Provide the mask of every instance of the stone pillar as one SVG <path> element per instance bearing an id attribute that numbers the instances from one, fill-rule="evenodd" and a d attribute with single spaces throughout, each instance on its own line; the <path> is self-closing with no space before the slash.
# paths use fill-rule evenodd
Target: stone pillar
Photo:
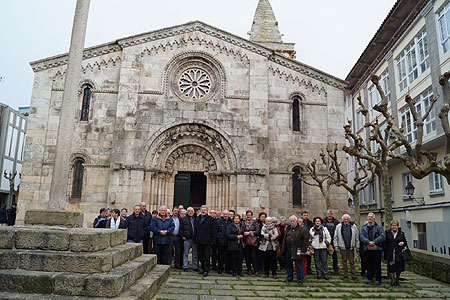
<path id="1" fill-rule="evenodd" d="M 67 205 L 66 194 L 70 166 L 69 162 L 71 154 L 71 150 L 75 120 L 77 104 L 78 85 L 80 80 L 81 68 L 89 8 L 90 0 L 78 0 L 76 8 L 67 68 L 64 86 L 61 114 L 59 123 L 56 150 L 56 156 L 54 164 L 48 209 L 53 210 L 65 210 Z"/>

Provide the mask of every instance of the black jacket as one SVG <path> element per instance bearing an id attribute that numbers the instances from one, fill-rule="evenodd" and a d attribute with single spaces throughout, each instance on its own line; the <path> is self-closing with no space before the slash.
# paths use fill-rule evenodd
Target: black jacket
<path id="1" fill-rule="evenodd" d="M 242 235 L 243 235 L 243 231 L 242 233 L 240 229 L 240 224 L 238 224 L 238 229 L 234 224 L 230 224 L 227 228 L 226 232 L 227 242 L 227 250 L 232 251 L 237 251 L 242 250 L 243 246 L 243 239 L 237 239 L 237 235 L 241 234 Z"/>
<path id="2" fill-rule="evenodd" d="M 190 217 L 188 216 L 183 217 L 185 218 L 180 219 L 180 235 L 182 239 L 185 238 L 188 240 L 188 239 L 192 239 L 194 238 L 194 234 L 191 223 L 190 222 Z M 194 227 L 195 225 L 195 218 L 194 216 L 192 217 L 194 220 Z"/>
<path id="3" fill-rule="evenodd" d="M 215 245 L 216 241 L 217 231 L 217 227 L 216 220 L 212 217 L 208 215 L 204 215 L 206 216 L 201 216 L 196 218 L 194 224 L 195 224 L 194 235 L 194 239 L 197 244 L 204 245 Z"/>
<path id="4" fill-rule="evenodd" d="M 392 230 L 388 230 L 385 232 L 386 236 L 385 249 L 384 256 L 385 260 L 389 261 L 393 261 L 394 255 L 394 250 L 395 252 L 395 260 L 396 262 L 403 261 L 402 254 L 401 255 L 403 248 L 408 245 L 407 244 L 406 238 L 404 233 L 399 227 L 398 232 L 396 237 L 394 240 L 394 236 Z M 397 244 L 401 242 L 405 243 L 402 247 Z"/>
<path id="5" fill-rule="evenodd" d="M 216 244 L 219 246 L 226 246 L 227 244 L 227 227 L 231 224 L 231 220 L 230 219 L 226 220 L 224 218 L 220 218 L 216 220 L 217 226 L 217 233 Z"/>
<path id="6" fill-rule="evenodd" d="M 144 228 L 145 224 L 145 221 L 143 215 L 142 216 L 141 212 L 137 218 L 134 213 L 129 216 L 126 219 L 124 223 L 123 228 L 128 230 L 127 233 L 127 240 L 138 241 L 136 242 L 143 240 L 145 232 L 146 232 L 146 228 Z"/>
<path id="7" fill-rule="evenodd" d="M 307 228 L 307 229 L 309 233 L 310 227 L 311 229 L 314 225 L 312 221 L 308 218 L 309 219 L 304 220 L 306 219 L 303 219 L 303 226 Z"/>
<path id="8" fill-rule="evenodd" d="M 326 216 L 323 220 L 323 226 L 327 228 L 331 236 L 332 241 L 334 238 L 334 234 L 336 227 L 340 222 L 336 219 L 333 216 L 331 221 L 328 221 L 327 217 Z"/>
<path id="9" fill-rule="evenodd" d="M 298 225 L 293 229 L 290 225 L 286 230 L 281 249 L 282 253 L 285 254 L 288 248 L 288 244 L 290 244 L 291 258 L 295 260 L 301 259 L 301 257 L 297 255 L 297 250 L 300 249 L 302 253 L 306 253 L 309 242 L 309 233 L 307 229 L 303 226 Z"/>

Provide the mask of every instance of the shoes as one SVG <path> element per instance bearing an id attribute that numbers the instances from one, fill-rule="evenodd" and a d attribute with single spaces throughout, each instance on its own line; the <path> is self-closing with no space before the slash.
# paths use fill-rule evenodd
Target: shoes
<path id="1" fill-rule="evenodd" d="M 337 274 L 338 274 L 339 270 L 340 269 L 334 269 L 334 273 Z"/>
<path id="2" fill-rule="evenodd" d="M 307 270 L 306 272 L 308 275 L 312 275 L 313 274 L 311 270 Z"/>
<path id="3" fill-rule="evenodd" d="M 358 281 L 359 280 L 358 277 L 354 276 L 353 276 L 350 278 L 354 281 Z"/>
<path id="4" fill-rule="evenodd" d="M 228 274 L 232 274 L 232 271 L 231 270 L 227 270 L 226 273 Z"/>
<path id="5" fill-rule="evenodd" d="M 399 286 L 399 281 L 397 279 L 395 282 L 396 287 L 397 286 Z"/>
<path id="6" fill-rule="evenodd" d="M 372 283 L 371 282 L 371 280 L 367 280 L 363 283 L 368 284 Z"/>
<path id="7" fill-rule="evenodd" d="M 224 272 L 222 270 L 218 270 L 218 274 L 222 274 Z"/>
<path id="8" fill-rule="evenodd" d="M 200 270 L 198 270 L 199 275 L 200 274 L 203 274 L 204 272 Z"/>
<path id="9" fill-rule="evenodd" d="M 188 272 L 188 269 L 187 268 L 183 268 L 184 273 L 185 272 Z"/>
<path id="10" fill-rule="evenodd" d="M 208 272 L 204 272 L 203 275 L 205 277 L 207 277 L 208 276 Z"/>
<path id="11" fill-rule="evenodd" d="M 252 275 L 252 272 L 248 271 L 247 273 L 248 275 Z"/>
<path id="12" fill-rule="evenodd" d="M 321 277 L 321 274 L 317 274 L 317 279 L 321 279 L 322 275 Z"/>
<path id="13" fill-rule="evenodd" d="M 361 277 L 365 277 L 366 275 L 366 273 L 365 272 L 361 272 Z"/>
<path id="14" fill-rule="evenodd" d="M 254 273 L 255 276 L 259 276 L 259 273 L 257 272 Z"/>
<path id="15" fill-rule="evenodd" d="M 193 272 L 198 272 L 199 271 L 198 267 L 197 269 L 193 269 Z"/>
<path id="16" fill-rule="evenodd" d="M 277 275 L 273 275 L 273 279 L 277 279 Z"/>
<path id="17" fill-rule="evenodd" d="M 268 278 L 268 275 L 266 274 L 264 274 L 263 278 Z"/>
<path id="18" fill-rule="evenodd" d="M 303 282 L 299 282 L 296 284 L 300 285 L 303 285 Z"/>
<path id="19" fill-rule="evenodd" d="M 345 275 L 341 278 L 344 280 L 346 280 L 350 278 L 346 275 Z"/>
<path id="20" fill-rule="evenodd" d="M 381 282 L 379 281 L 375 281 L 375 284 L 378 286 L 382 285 L 381 284 Z"/>
<path id="21" fill-rule="evenodd" d="M 237 276 L 237 273 L 236 272 L 232 272 L 232 276 L 235 277 Z"/>
<path id="22" fill-rule="evenodd" d="M 287 278 L 282 281 L 284 282 L 293 282 L 293 279 L 287 279 Z"/>
<path id="23" fill-rule="evenodd" d="M 241 272 L 237 272 L 237 275 L 241 277 L 245 277 L 244 276 Z"/>
<path id="24" fill-rule="evenodd" d="M 324 275 L 324 279 L 326 280 L 330 280 L 329 279 L 328 275 Z"/>
<path id="25" fill-rule="evenodd" d="M 391 281 L 390 284 L 391 287 L 395 286 L 395 281 Z"/>

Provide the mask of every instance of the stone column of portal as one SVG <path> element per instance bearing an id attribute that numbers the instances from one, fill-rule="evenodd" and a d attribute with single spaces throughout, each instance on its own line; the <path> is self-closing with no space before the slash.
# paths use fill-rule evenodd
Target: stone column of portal
<path id="1" fill-rule="evenodd" d="M 67 205 L 66 194 L 70 164 L 71 149 L 76 115 L 78 87 L 80 79 L 82 58 L 83 54 L 87 24 L 90 0 L 78 0 L 76 7 L 67 68 L 65 80 L 60 120 L 59 124 L 56 148 L 56 154 L 50 191 L 48 208 L 51 210 L 65 210 Z"/>

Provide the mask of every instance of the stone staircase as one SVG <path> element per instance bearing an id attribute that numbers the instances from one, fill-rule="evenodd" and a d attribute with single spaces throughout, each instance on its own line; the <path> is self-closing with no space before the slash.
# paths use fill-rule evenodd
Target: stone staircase
<path id="1" fill-rule="evenodd" d="M 96 299 L 147 300 L 152 298 L 169 275 L 169 266 L 156 265 L 156 255 L 142 255 L 142 244 L 134 244 L 126 243 L 126 230 L 74 228 L 68 228 L 51 226 L 13 226 L 15 227 L 0 227 L 0 299 L 41 300 Z"/>

